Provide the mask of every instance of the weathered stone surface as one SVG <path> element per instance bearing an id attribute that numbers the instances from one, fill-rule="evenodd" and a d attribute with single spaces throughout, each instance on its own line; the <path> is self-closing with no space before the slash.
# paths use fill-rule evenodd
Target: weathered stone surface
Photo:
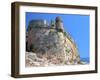
<path id="1" fill-rule="evenodd" d="M 79 56 L 77 47 L 74 41 L 66 31 L 65 33 L 63 27 L 60 23 L 59 25 L 60 21 L 62 24 L 62 21 L 57 19 L 56 18 L 56 22 L 57 24 L 56 27 L 57 27 L 58 24 L 59 27 L 58 28 L 43 27 L 39 26 L 40 27 L 32 27 L 33 26 L 34 26 L 38 24 L 36 23 L 35 25 L 32 23 L 30 28 L 27 34 L 27 40 L 26 38 L 27 42 L 26 40 L 27 44 L 26 47 L 28 52 L 26 52 L 26 66 L 42 66 L 57 65 L 63 65 L 78 64 L 80 63 L 80 56 Z M 43 20 L 42 23 L 40 20 L 41 25 L 42 25 Z M 61 30 L 61 31 L 59 30 L 60 28 Z"/>
<path id="2" fill-rule="evenodd" d="M 27 34 L 31 36 L 28 36 L 28 45 L 29 51 L 34 52 L 35 55 L 33 57 L 32 56 L 28 58 L 32 59 L 31 58 L 31 57 L 33 58 L 35 57 L 37 60 L 34 61 L 34 59 L 32 65 L 37 66 L 45 66 L 54 65 L 58 65 L 58 64 L 60 65 L 65 64 L 69 65 L 70 64 L 78 64 L 80 60 L 77 48 L 75 46 L 70 40 L 70 39 L 67 38 L 67 36 L 65 36 L 63 32 L 59 32 L 55 29 L 38 28 L 34 28 Z M 40 57 L 38 56 L 40 56 L 41 59 L 37 58 L 36 56 Z M 39 61 L 40 59 L 40 63 Z M 46 63 L 45 61 L 46 59 Z M 33 61 L 29 61 L 31 62 Z M 34 47 L 31 47 L 32 46 Z"/>

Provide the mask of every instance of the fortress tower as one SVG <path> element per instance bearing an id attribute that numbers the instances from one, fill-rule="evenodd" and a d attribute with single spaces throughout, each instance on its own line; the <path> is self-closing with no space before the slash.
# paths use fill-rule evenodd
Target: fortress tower
<path id="1" fill-rule="evenodd" d="M 61 17 L 57 16 L 59 17 L 56 17 L 55 21 L 56 21 L 55 25 L 56 23 L 56 28 L 59 32 L 60 31 L 64 32 L 63 21 L 62 23 Z"/>

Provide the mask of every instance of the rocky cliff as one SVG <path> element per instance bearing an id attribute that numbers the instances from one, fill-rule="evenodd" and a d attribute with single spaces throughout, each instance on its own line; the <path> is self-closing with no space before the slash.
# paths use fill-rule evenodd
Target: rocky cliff
<path id="1" fill-rule="evenodd" d="M 57 65 L 63 65 L 67 64 L 65 65 L 72 64 L 79 64 L 80 62 L 80 58 L 78 52 L 78 50 L 76 46 L 74 41 L 73 40 L 67 32 L 64 32 L 64 30 L 62 27 L 61 29 L 59 28 L 60 29 L 49 27 L 42 27 L 40 26 L 36 27 L 32 27 L 32 25 L 27 34 L 27 40 L 26 44 L 27 42 L 26 46 L 27 50 L 26 55 L 26 66 L 42 66 Z M 62 28 L 63 30 L 61 30 Z"/>

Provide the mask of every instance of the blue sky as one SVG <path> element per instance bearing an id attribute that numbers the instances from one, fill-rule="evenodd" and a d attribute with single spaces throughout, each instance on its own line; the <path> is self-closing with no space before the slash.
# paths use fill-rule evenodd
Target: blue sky
<path id="1" fill-rule="evenodd" d="M 29 24 L 29 21 L 35 19 L 44 19 L 48 21 L 46 22 L 50 23 L 51 20 L 55 20 L 56 17 L 59 16 L 62 18 L 64 26 L 64 30 L 68 32 L 75 41 L 78 48 L 79 52 L 81 58 L 89 58 L 89 40 L 90 42 L 89 38 L 90 34 L 89 35 L 90 31 L 89 33 L 90 26 L 89 21 L 90 21 L 90 17 L 89 15 L 85 15 L 73 14 L 58 14 L 44 13 L 38 13 L 26 12 L 26 16 L 25 14 L 26 18 L 26 30 Z"/>

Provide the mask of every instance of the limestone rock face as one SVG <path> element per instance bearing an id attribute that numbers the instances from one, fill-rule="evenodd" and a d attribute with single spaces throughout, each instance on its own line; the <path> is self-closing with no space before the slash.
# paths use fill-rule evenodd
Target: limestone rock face
<path id="1" fill-rule="evenodd" d="M 31 29 L 28 33 L 28 35 L 29 35 L 27 40 L 28 44 L 27 47 L 28 45 L 28 50 L 32 52 L 37 53 L 35 54 L 39 57 L 43 57 L 40 59 L 44 59 L 42 60 L 45 61 L 44 58 L 46 58 L 48 62 L 43 65 L 45 65 L 46 64 L 51 65 L 52 63 L 52 65 L 56 64 L 56 65 L 60 64 L 58 65 L 65 64 L 78 64 L 80 60 L 77 48 L 75 46 L 71 40 L 66 37 L 68 36 L 65 36 L 63 32 L 59 32 L 55 29 L 49 28 L 35 28 Z M 40 65 L 39 62 L 38 64 Z M 42 64 L 40 64 L 42 65 L 44 64 Z"/>
<path id="2" fill-rule="evenodd" d="M 46 22 L 44 21 L 39 21 L 34 24 L 34 22 L 31 23 L 31 25 L 29 25 L 29 27 L 26 37 L 26 52 L 27 50 L 26 55 L 26 66 L 43 66 L 58 65 L 62 65 L 79 64 L 80 62 L 80 56 L 79 56 L 77 47 L 74 41 L 66 31 L 65 33 L 63 27 L 61 24 L 60 26 L 62 26 L 62 27 L 58 27 L 52 28 L 53 27 L 48 27 Z M 59 25 L 58 23 L 62 21 L 60 19 L 56 19 L 56 21 L 57 25 L 55 26 Z M 36 26 L 37 24 L 37 28 Z M 59 30 L 60 29 L 62 30 Z"/>
<path id="3" fill-rule="evenodd" d="M 28 47 L 30 51 L 37 53 L 46 54 L 44 53 L 49 54 L 60 54 L 64 53 L 64 38 L 66 37 L 64 37 L 62 32 L 58 32 L 54 29 L 49 29 L 43 28 L 39 29 L 41 28 L 34 28 L 27 34 L 31 36 L 28 37 Z"/>

